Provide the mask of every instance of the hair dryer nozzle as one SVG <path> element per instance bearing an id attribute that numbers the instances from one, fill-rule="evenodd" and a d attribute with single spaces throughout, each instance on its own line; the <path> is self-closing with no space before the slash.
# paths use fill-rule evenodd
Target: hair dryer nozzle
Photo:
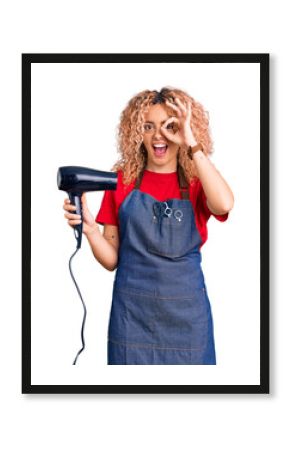
<path id="1" fill-rule="evenodd" d="M 57 184 L 59 189 L 69 192 L 79 193 L 80 195 L 84 192 L 95 191 L 112 190 L 116 190 L 117 180 L 117 174 L 113 172 L 106 172 L 78 166 L 63 166 L 58 169 L 57 178 Z"/>

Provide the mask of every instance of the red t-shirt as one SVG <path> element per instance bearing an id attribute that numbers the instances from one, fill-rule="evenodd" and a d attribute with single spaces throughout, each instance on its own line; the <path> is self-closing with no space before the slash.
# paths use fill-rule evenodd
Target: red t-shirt
<path id="1" fill-rule="evenodd" d="M 145 169 L 140 187 L 140 191 L 151 195 L 159 201 L 163 201 L 170 198 L 181 199 L 177 172 L 167 173 L 156 173 Z M 100 208 L 95 220 L 101 224 L 109 224 L 119 226 L 119 222 L 118 211 L 120 206 L 126 197 L 133 189 L 135 184 L 135 179 L 130 185 L 124 185 L 122 179 L 122 172 L 118 170 L 117 189 L 114 191 L 105 191 Z M 200 247 L 206 242 L 208 235 L 207 226 L 207 222 L 212 214 L 218 220 L 223 222 L 227 220 L 229 214 L 219 215 L 213 214 L 209 209 L 206 203 L 206 197 L 201 183 L 199 179 L 195 179 L 189 186 L 190 201 L 191 201 L 194 209 L 196 222 L 202 241 Z"/>

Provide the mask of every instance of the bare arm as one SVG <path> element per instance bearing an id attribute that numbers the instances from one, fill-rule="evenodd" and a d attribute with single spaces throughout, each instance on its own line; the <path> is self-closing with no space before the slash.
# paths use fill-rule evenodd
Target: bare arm
<path id="1" fill-rule="evenodd" d="M 221 215 L 227 213 L 233 208 L 234 202 L 234 196 L 229 186 L 209 158 L 200 150 L 193 154 L 193 158 L 195 163 L 199 178 L 202 184 L 207 200 L 207 204 L 212 213 Z"/>
<path id="2" fill-rule="evenodd" d="M 116 269 L 118 262 L 119 236 L 118 233 L 118 228 L 117 226 L 105 224 L 102 235 L 98 225 L 99 224 L 95 224 L 90 231 L 85 233 L 92 250 L 94 256 L 100 264 L 108 270 L 112 271 Z"/>

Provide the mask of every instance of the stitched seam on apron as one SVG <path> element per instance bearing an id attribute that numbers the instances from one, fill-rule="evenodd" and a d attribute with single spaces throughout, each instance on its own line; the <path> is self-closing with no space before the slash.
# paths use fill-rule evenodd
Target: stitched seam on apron
<path id="1" fill-rule="evenodd" d="M 162 300 L 195 300 L 197 296 L 190 296 L 180 297 L 182 296 L 171 297 L 157 296 L 154 292 L 150 293 L 145 293 L 136 291 L 132 289 L 132 290 L 121 289 L 119 288 L 115 288 L 115 292 L 120 292 L 124 294 L 148 297 L 157 299 Z M 205 292 L 205 288 L 194 288 L 193 291 L 194 291 L 201 292 L 199 291 Z"/>
<path id="2" fill-rule="evenodd" d="M 179 350 L 190 351 L 199 350 L 205 347 L 205 346 L 187 348 L 181 347 L 164 347 L 152 344 L 137 344 L 120 342 L 109 338 L 108 341 L 114 344 L 130 347 L 143 348 L 147 348 L 165 350 Z M 203 321 L 205 322 L 199 322 L 201 323 L 205 323 L 209 321 Z"/>

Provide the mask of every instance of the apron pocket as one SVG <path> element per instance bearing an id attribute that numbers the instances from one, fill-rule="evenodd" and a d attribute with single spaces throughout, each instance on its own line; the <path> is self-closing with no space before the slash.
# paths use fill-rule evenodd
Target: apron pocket
<path id="1" fill-rule="evenodd" d="M 115 340 L 121 343 L 138 344 L 154 344 L 154 339 L 155 305 L 155 299 L 149 295 L 139 294 L 133 292 L 116 289 L 114 291 L 109 328 L 109 339 Z"/>
<path id="2" fill-rule="evenodd" d="M 168 300 L 156 299 L 156 343 L 162 347 L 169 348 L 195 350 L 202 349 L 207 346 L 208 340 L 212 333 L 212 328 L 211 312 L 208 300 L 204 288 L 195 290 L 191 298 Z"/>
<path id="3" fill-rule="evenodd" d="M 159 219 L 153 218 L 151 222 L 151 228 L 148 234 L 149 242 L 146 249 L 151 253 L 165 257 L 172 258 L 176 258 L 181 257 L 192 251 L 196 248 L 197 252 L 201 243 L 201 238 L 195 224 L 195 222 L 192 217 L 193 211 L 187 207 L 182 210 L 182 220 L 177 220 L 173 214 L 171 217 L 160 217 Z"/>

